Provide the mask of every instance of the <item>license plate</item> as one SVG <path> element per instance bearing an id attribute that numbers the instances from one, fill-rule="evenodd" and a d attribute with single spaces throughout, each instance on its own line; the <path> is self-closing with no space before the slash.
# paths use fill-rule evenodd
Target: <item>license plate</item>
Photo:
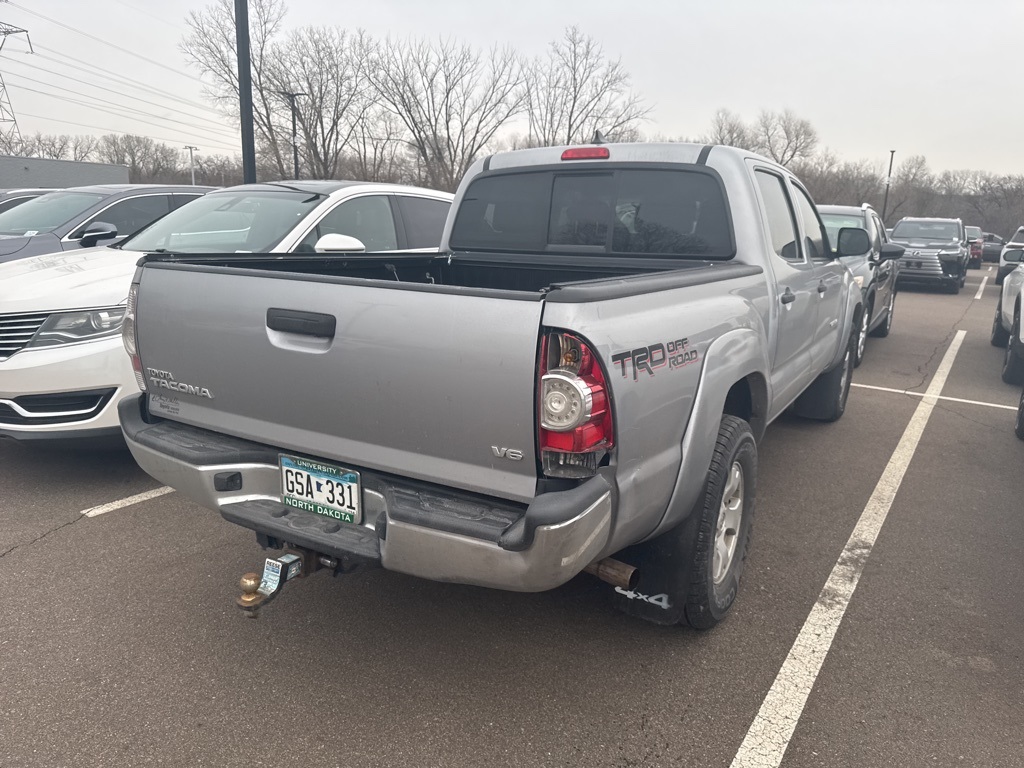
<path id="1" fill-rule="evenodd" d="M 314 513 L 348 523 L 361 523 L 361 499 L 359 474 L 354 471 L 317 461 L 286 455 L 279 455 L 282 485 L 282 501 L 286 506 Z"/>

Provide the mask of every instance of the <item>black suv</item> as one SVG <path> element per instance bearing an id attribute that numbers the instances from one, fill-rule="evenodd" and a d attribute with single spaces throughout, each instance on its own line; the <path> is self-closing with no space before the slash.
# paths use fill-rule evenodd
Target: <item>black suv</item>
<path id="1" fill-rule="evenodd" d="M 855 356 L 855 365 L 859 365 L 863 359 L 868 334 L 884 338 L 889 334 L 893 321 L 897 277 L 900 269 L 898 260 L 881 259 L 882 246 L 890 241 L 879 216 L 869 204 L 858 206 L 821 205 L 817 207 L 831 243 L 837 243 L 839 229 L 846 227 L 855 227 L 864 229 L 868 232 L 872 249 L 859 256 L 844 257 L 840 259 L 853 275 L 862 290 L 864 308 Z"/>
<path id="2" fill-rule="evenodd" d="M 946 218 L 906 218 L 900 220 L 893 229 L 891 240 L 905 248 L 898 279 L 898 285 L 923 285 L 940 286 L 955 294 L 964 286 L 970 254 L 968 241 L 964 225 L 960 219 Z"/>

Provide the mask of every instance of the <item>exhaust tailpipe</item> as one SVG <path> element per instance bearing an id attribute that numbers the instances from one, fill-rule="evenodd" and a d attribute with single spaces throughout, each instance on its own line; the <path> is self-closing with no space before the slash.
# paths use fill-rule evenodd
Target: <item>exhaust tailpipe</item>
<path id="1" fill-rule="evenodd" d="M 591 564 L 585 567 L 584 571 L 593 575 L 605 582 L 622 589 L 631 590 L 637 585 L 639 578 L 639 572 L 636 567 L 612 558 L 606 558 L 600 561 Z"/>

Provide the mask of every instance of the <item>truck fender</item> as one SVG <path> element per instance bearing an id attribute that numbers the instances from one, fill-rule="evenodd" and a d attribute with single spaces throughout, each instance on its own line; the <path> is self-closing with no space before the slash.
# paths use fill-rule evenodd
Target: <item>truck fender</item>
<path id="1" fill-rule="evenodd" d="M 837 339 L 835 352 L 829 364 L 824 370 L 831 370 L 842 361 L 848 344 L 855 327 L 855 323 L 860 313 L 866 306 L 863 302 L 862 291 L 851 282 L 846 284 L 848 293 L 846 303 L 843 314 L 840 318 L 839 326 L 842 330 Z"/>
<path id="2" fill-rule="evenodd" d="M 647 538 L 651 538 L 672 528 L 688 516 L 700 497 L 711 462 L 728 394 L 734 383 L 751 376 L 753 408 L 752 427 L 756 440 L 763 436 L 770 397 L 767 385 L 769 366 L 763 333 L 751 328 L 738 328 L 723 334 L 709 346 L 704 356 L 702 372 L 690 417 L 682 439 L 680 469 L 664 515 Z"/>

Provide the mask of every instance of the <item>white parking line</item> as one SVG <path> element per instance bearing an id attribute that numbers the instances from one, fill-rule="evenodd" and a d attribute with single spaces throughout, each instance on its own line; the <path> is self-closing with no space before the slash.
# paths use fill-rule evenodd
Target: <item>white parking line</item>
<path id="1" fill-rule="evenodd" d="M 1019 407 L 1015 405 L 1006 405 L 973 400 L 946 396 L 936 396 L 936 400 L 948 401 L 1016 411 Z M 852 387 L 867 389 L 917 397 L 925 397 L 926 393 L 917 392 L 892 388 L 870 385 L 855 383 L 851 383 Z"/>
<path id="2" fill-rule="evenodd" d="M 986 275 L 982 280 L 978 290 L 974 298 L 976 300 L 982 298 L 983 292 L 987 282 L 988 278 Z"/>
<path id="3" fill-rule="evenodd" d="M 988 272 L 991 273 L 993 269 L 992 266 L 989 266 L 987 269 Z"/>
<path id="4" fill-rule="evenodd" d="M 94 517 L 119 509 L 136 504 L 170 493 L 174 490 L 169 487 L 160 487 L 155 489 L 101 505 L 86 509 L 81 511 L 81 514 L 87 517 Z"/>
<path id="5" fill-rule="evenodd" d="M 965 336 L 965 331 L 959 330 L 945 353 L 922 400 L 918 405 L 850 537 L 770 689 L 731 764 L 731 768 L 777 768 L 781 763 L 811 691 L 882 527 Z"/>

